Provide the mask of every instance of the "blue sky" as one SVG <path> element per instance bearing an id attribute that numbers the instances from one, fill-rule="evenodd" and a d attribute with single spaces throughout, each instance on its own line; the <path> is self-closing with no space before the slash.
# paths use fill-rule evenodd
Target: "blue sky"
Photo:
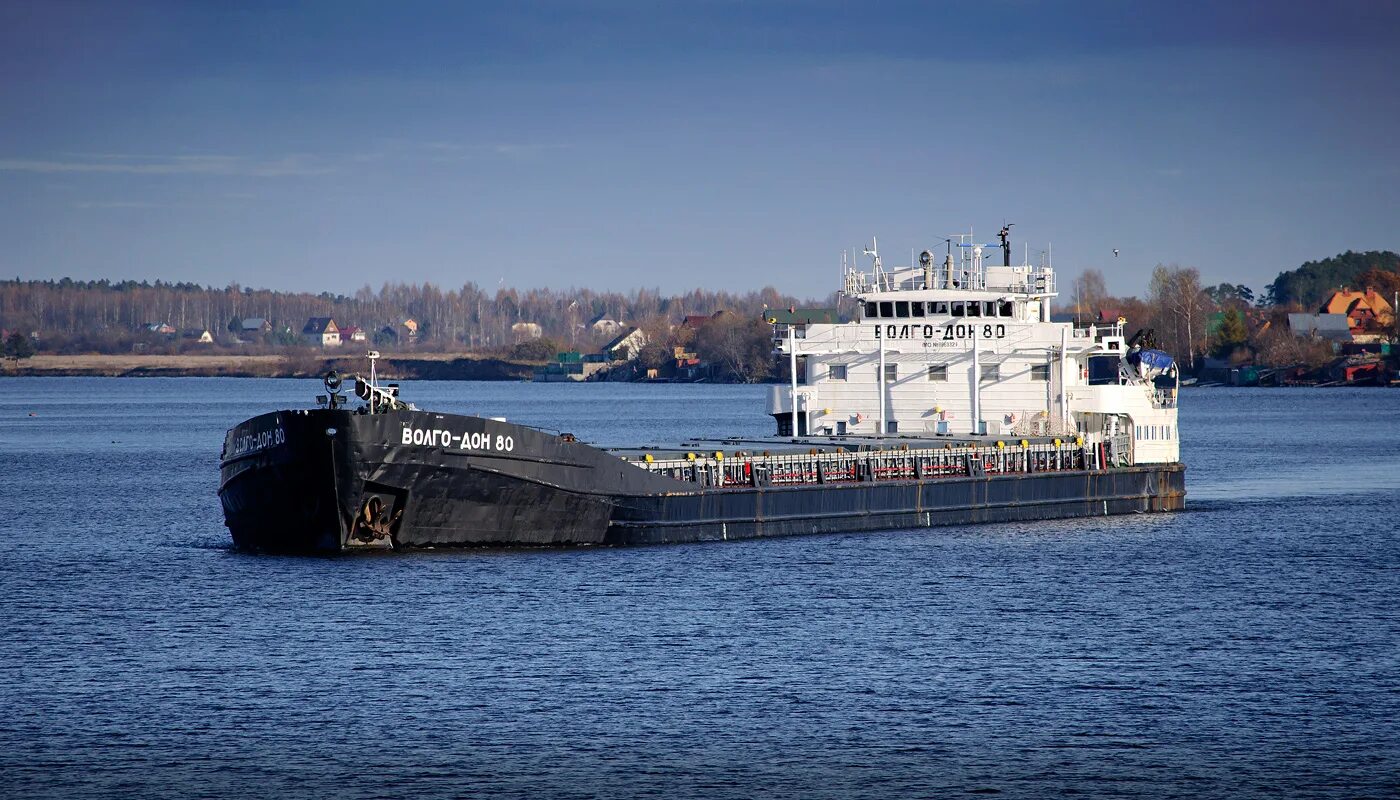
<path id="1" fill-rule="evenodd" d="M 989 239 L 1008 220 L 1018 243 L 1052 248 L 1061 274 L 1102 268 L 1113 292 L 1139 293 L 1156 262 L 1197 266 L 1207 281 L 1243 282 L 1259 290 L 1280 270 L 1348 249 L 1400 249 L 1400 89 L 1395 78 L 1400 6 L 1386 3 L 836 3 L 830 2 L 546 3 L 19 3 L 0 1 L 0 274 L 25 277 L 144 278 L 343 292 L 391 281 L 494 285 L 755 289 L 767 285 L 815 297 L 835 288 L 841 251 L 878 236 L 888 265 L 971 225 Z"/>

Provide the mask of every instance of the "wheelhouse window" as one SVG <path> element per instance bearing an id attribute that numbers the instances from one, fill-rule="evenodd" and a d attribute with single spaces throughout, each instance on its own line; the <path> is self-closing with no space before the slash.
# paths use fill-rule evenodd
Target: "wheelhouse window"
<path id="1" fill-rule="evenodd" d="M 873 302 L 867 302 L 863 305 L 865 306 L 864 315 L 867 318 L 876 318 L 878 315 L 878 310 L 877 303 Z"/>
<path id="2" fill-rule="evenodd" d="M 977 301 L 966 301 L 966 317 L 977 317 L 981 316 L 981 304 Z"/>
<path id="3" fill-rule="evenodd" d="M 847 365 L 843 364 L 829 364 L 828 379 L 834 381 L 847 381 Z"/>
<path id="4" fill-rule="evenodd" d="M 1001 301 L 999 305 L 999 316 L 1009 318 L 1014 316 L 1014 303 L 1011 301 Z"/>
<path id="5" fill-rule="evenodd" d="M 981 303 L 983 316 L 989 317 L 993 317 L 997 315 L 997 303 L 994 301 L 984 301 Z"/>
<path id="6" fill-rule="evenodd" d="M 1032 381 L 1044 381 L 1048 382 L 1050 377 L 1050 367 L 1047 363 L 1043 365 L 1032 365 L 1030 373 L 1030 377 Z"/>
<path id="7" fill-rule="evenodd" d="M 893 302 L 889 301 L 884 301 L 879 303 L 880 318 L 892 318 L 894 315 L 893 306 Z"/>
<path id="8" fill-rule="evenodd" d="M 898 378 L 898 365 L 894 363 L 888 363 L 885 365 L 884 376 L 885 382 L 890 383 L 896 382 Z"/>
<path id="9" fill-rule="evenodd" d="M 981 382 L 994 382 L 1000 380 L 1000 372 L 998 364 L 985 364 L 981 366 Z"/>
<path id="10" fill-rule="evenodd" d="M 913 317 L 925 317 L 925 303 L 920 301 L 911 302 L 911 313 Z"/>
<path id="11" fill-rule="evenodd" d="M 965 305 L 963 301 L 953 301 L 951 304 L 951 316 L 956 318 L 957 317 L 965 317 Z"/>
<path id="12" fill-rule="evenodd" d="M 929 365 L 927 369 L 927 380 L 934 381 L 947 382 L 948 369 L 946 365 Z"/>
<path id="13" fill-rule="evenodd" d="M 945 316 L 949 315 L 949 303 L 946 301 L 932 301 L 929 305 L 930 314 L 937 316 Z"/>
<path id="14" fill-rule="evenodd" d="M 909 301 L 895 301 L 895 316 L 898 318 L 907 318 L 910 316 Z"/>

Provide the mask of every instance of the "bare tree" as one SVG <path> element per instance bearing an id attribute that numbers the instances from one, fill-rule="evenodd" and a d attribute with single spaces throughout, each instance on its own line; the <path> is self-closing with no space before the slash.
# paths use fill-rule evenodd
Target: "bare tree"
<path id="1" fill-rule="evenodd" d="M 1091 315 L 1102 307 L 1104 301 L 1108 296 L 1105 279 L 1101 271 L 1094 269 L 1087 269 L 1076 279 L 1075 290 L 1076 315 L 1081 316 L 1087 311 Z"/>
<path id="2" fill-rule="evenodd" d="M 1200 348 L 1196 337 L 1205 330 L 1205 317 L 1212 304 L 1202 288 L 1198 269 L 1159 265 L 1154 268 L 1149 285 L 1148 295 L 1162 338 L 1167 338 L 1168 329 L 1178 359 L 1184 352 L 1190 371 L 1195 369 L 1194 357 Z"/>

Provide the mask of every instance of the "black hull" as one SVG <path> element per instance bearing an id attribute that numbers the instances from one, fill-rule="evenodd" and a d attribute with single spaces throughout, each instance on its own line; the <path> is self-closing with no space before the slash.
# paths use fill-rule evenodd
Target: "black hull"
<path id="1" fill-rule="evenodd" d="M 940 526 L 1178 510 L 1184 506 L 1184 467 L 1179 464 L 1148 465 L 1099 471 L 1069 471 L 840 484 L 707 488 L 648 472 L 596 448 L 530 428 L 484 419 L 406 411 L 372 416 L 323 410 L 262 415 L 231 430 L 225 445 L 220 495 L 235 546 L 254 551 L 300 552 L 476 546 L 637 545 Z M 434 439 L 408 442 L 413 431 L 438 431 Z"/>

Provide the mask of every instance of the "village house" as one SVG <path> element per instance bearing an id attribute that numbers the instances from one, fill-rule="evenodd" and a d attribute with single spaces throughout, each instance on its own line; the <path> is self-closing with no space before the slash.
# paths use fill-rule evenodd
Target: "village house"
<path id="1" fill-rule="evenodd" d="M 270 322 L 263 318 L 247 318 L 240 321 L 240 332 L 244 334 L 259 336 L 271 332 L 272 326 Z"/>
<path id="2" fill-rule="evenodd" d="M 1325 314 L 1341 314 L 1351 318 L 1356 323 L 1371 321 L 1382 326 L 1392 325 L 1394 321 L 1394 309 L 1389 301 L 1369 287 L 1364 291 L 1349 291 L 1345 290 L 1334 292 L 1323 304 L 1318 313 Z"/>
<path id="3" fill-rule="evenodd" d="M 1295 337 L 1324 339 L 1336 343 L 1348 343 L 1353 341 L 1350 321 L 1346 315 L 1325 313 L 1319 314 L 1289 313 L 1288 324 Z"/>
<path id="4" fill-rule="evenodd" d="M 1363 292 L 1342 290 L 1335 292 L 1325 301 L 1320 310 L 1322 315 L 1334 315 L 1346 317 L 1352 336 L 1351 341 L 1362 343 L 1377 343 L 1387 340 L 1387 330 L 1394 325 L 1395 313 L 1393 306 L 1382 296 L 1369 288 Z"/>
<path id="5" fill-rule="evenodd" d="M 605 315 L 601 315 L 590 322 L 590 330 L 594 335 L 602 337 L 614 337 L 626 329 L 625 324 L 617 320 L 610 318 Z"/>
<path id="6" fill-rule="evenodd" d="M 365 343 L 368 339 L 367 333 L 361 327 L 353 326 L 344 326 L 339 329 L 342 343 Z"/>
<path id="7" fill-rule="evenodd" d="M 639 328 L 634 327 L 605 344 L 600 351 L 612 361 L 629 361 L 635 359 L 648 342 L 646 334 Z"/>
<path id="8" fill-rule="evenodd" d="M 338 347 L 341 343 L 340 332 L 332 318 L 314 318 L 309 318 L 301 333 L 303 341 L 309 345 L 323 347 Z"/>
<path id="9" fill-rule="evenodd" d="M 151 323 L 146 326 L 146 331 L 168 337 L 174 337 L 177 332 L 177 329 L 167 323 Z"/>
<path id="10" fill-rule="evenodd" d="M 543 335 L 542 327 L 538 324 L 533 322 L 516 322 L 511 327 L 512 334 L 517 342 L 541 338 Z"/>
<path id="11" fill-rule="evenodd" d="M 212 344 L 214 340 L 212 333 L 206 329 L 192 329 L 182 332 L 181 337 L 184 341 L 197 344 Z"/>

